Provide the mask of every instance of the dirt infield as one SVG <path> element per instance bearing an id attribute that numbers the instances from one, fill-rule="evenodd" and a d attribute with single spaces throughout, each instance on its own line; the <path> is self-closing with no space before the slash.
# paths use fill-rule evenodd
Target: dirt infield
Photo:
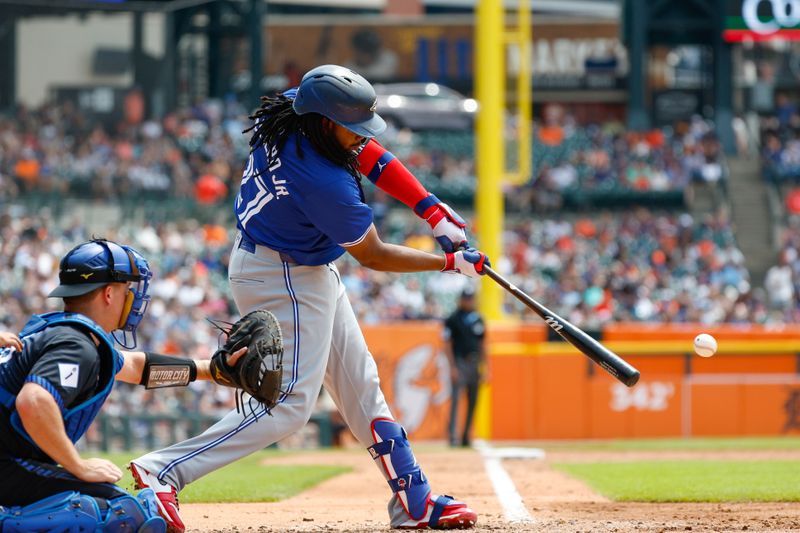
<path id="1" fill-rule="evenodd" d="M 800 509 L 796 503 L 655 504 L 610 502 L 581 483 L 551 468 L 550 462 L 582 460 L 636 460 L 657 458 L 674 459 L 674 454 L 610 452 L 590 453 L 556 452 L 542 460 L 505 459 L 502 463 L 514 483 L 533 521 L 522 523 L 508 522 L 487 474 L 481 454 L 473 450 L 454 450 L 432 447 L 417 449 L 417 457 L 431 481 L 435 491 L 449 493 L 467 502 L 478 512 L 479 522 L 475 531 L 565 532 L 720 531 L 800 531 Z M 352 468 L 352 472 L 336 477 L 290 499 L 274 503 L 238 504 L 186 504 L 182 513 L 191 532 L 364 532 L 388 530 L 386 507 L 389 491 L 383 479 L 365 452 L 347 450 L 305 453 L 273 459 L 281 464 L 325 464 L 346 465 Z M 702 459 L 709 456 L 708 452 L 680 452 L 680 458 Z M 800 452 L 779 452 L 780 458 L 800 459 Z M 746 453 L 746 458 L 778 458 L 773 454 L 762 457 L 758 454 Z"/>

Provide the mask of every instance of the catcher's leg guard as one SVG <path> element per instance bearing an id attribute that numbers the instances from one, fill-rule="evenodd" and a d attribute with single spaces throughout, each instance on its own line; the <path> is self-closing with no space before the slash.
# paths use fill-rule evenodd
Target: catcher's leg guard
<path id="1" fill-rule="evenodd" d="M 375 419 L 372 423 L 372 434 L 376 444 L 368 447 L 368 451 L 384 473 L 389 485 L 410 517 L 417 520 L 422 519 L 426 513 L 430 490 L 428 482 L 417 463 L 409 444 L 405 429 L 396 422 L 389 419 Z"/>
<path id="2" fill-rule="evenodd" d="M 137 497 L 126 495 L 108 500 L 109 508 L 104 522 L 100 528 L 101 531 L 109 533 L 166 533 L 166 521 L 159 515 L 155 494 L 152 489 L 143 489 Z"/>
<path id="3" fill-rule="evenodd" d="M 103 521 L 98 505 L 94 498 L 75 492 L 68 491 L 57 494 L 23 507 L 16 506 L 4 509 L 0 517 L 0 532 L 5 533 L 87 533 L 99 531 Z"/>

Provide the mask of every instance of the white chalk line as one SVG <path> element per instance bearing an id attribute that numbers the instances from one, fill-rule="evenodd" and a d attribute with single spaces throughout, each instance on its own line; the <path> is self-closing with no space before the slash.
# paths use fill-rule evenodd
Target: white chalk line
<path id="1" fill-rule="evenodd" d="M 482 441 L 477 441 L 474 446 L 482 455 L 488 476 L 491 481 L 497 497 L 503 509 L 506 520 L 513 523 L 531 523 L 535 521 L 528 511 L 513 481 L 502 464 L 502 458 L 525 458 L 540 459 L 544 457 L 544 452 L 538 449 L 522 448 L 493 448 L 488 444 Z"/>

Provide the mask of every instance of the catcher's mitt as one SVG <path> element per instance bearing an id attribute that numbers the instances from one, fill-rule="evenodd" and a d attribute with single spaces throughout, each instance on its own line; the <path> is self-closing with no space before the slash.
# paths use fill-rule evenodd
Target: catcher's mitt
<path id="1" fill-rule="evenodd" d="M 283 348 L 282 337 L 279 323 L 273 314 L 266 310 L 256 310 L 244 316 L 228 329 L 220 327 L 227 336 L 227 340 L 222 347 L 212 355 L 210 367 L 212 379 L 219 384 L 232 387 L 240 388 L 266 407 L 268 413 L 277 403 L 281 391 Z M 227 356 L 246 346 L 247 350 L 232 367 L 227 364 Z"/>

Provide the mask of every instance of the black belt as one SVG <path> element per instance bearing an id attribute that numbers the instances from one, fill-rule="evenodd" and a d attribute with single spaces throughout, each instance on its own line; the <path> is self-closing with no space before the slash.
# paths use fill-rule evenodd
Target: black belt
<path id="1" fill-rule="evenodd" d="M 256 248 L 257 244 L 252 241 L 248 239 L 243 235 L 241 235 L 240 240 L 238 247 L 243 250 L 252 254 L 256 254 Z M 290 255 L 284 252 L 280 252 L 267 247 L 265 247 L 275 252 L 279 257 L 281 261 L 291 265 L 298 265 L 299 263 L 293 259 Z"/>

